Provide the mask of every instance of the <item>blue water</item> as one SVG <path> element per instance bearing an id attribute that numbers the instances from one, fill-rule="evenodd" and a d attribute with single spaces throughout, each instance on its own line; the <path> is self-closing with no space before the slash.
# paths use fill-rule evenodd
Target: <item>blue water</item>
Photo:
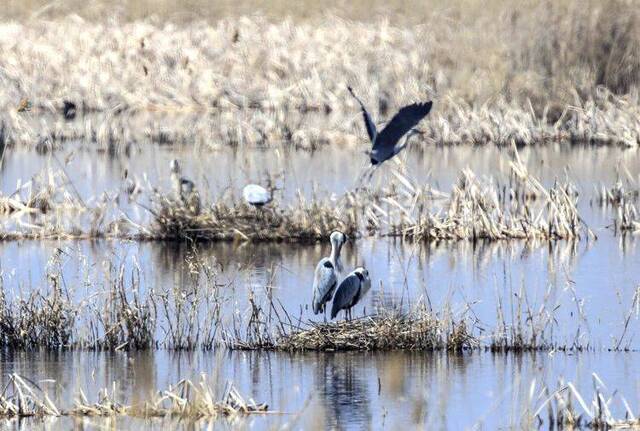
<path id="1" fill-rule="evenodd" d="M 634 236 L 618 237 L 607 227 L 615 213 L 589 204 L 599 183 L 613 184 L 619 163 L 638 173 L 640 162 L 637 150 L 584 147 L 546 147 L 520 150 L 531 171 L 547 185 L 567 174 L 578 186 L 581 213 L 598 236 L 598 241 L 540 243 L 508 242 L 449 242 L 417 244 L 376 237 L 360 239 L 343 249 L 345 268 L 366 265 L 373 279 L 372 290 L 354 312 L 359 315 L 391 307 L 408 309 L 421 301 L 437 312 L 447 307 L 474 322 L 472 330 L 486 345 L 496 325 L 498 298 L 502 302 L 507 321 L 511 323 L 518 297 L 525 297 L 531 311 L 550 313 L 547 334 L 559 345 L 588 347 L 590 351 L 577 353 L 550 352 L 520 355 L 495 355 L 484 351 L 461 355 L 413 353 L 319 353 L 297 354 L 256 352 L 173 352 L 161 349 L 142 353 L 42 352 L 1 352 L 0 365 L 3 378 L 15 371 L 34 380 L 52 379 L 56 382 L 44 384 L 66 406 L 80 387 L 94 397 L 98 389 L 116 380 L 122 399 L 132 403 L 183 378 L 197 379 L 205 372 L 222 392 L 225 381 L 233 381 L 242 393 L 284 414 L 250 418 L 234 425 L 244 428 L 277 428 L 289 423 L 293 429 L 339 428 L 352 429 L 383 429 L 414 428 L 417 424 L 430 429 L 491 429 L 520 426 L 522 414 L 532 403 L 529 396 L 532 381 L 555 388 L 560 377 L 574 382 L 585 396 L 590 398 L 593 372 L 598 374 L 611 390 L 620 390 L 632 406 L 638 406 L 638 352 L 608 352 L 614 346 L 639 350 L 638 313 L 631 304 L 640 280 L 638 243 Z M 350 189 L 354 175 L 349 160 L 360 155 L 358 148 L 315 153 L 278 153 L 272 149 L 247 152 L 163 148 L 135 155 L 95 158 L 87 149 L 79 149 L 65 171 L 84 200 L 120 188 L 124 169 L 156 186 L 169 188 L 164 172 L 171 157 L 181 158 L 185 170 L 199 184 L 207 184 L 208 199 L 241 187 L 246 181 L 260 179 L 264 172 L 286 172 L 280 177 L 281 199 L 288 202 L 300 188 L 304 196 L 340 194 Z M 9 299 L 47 286 L 46 275 L 53 255 L 59 254 L 65 285 L 76 302 L 99 297 L 122 263 L 127 275 L 139 267 L 141 292 L 197 286 L 185 258 L 193 250 L 186 244 L 100 240 L 96 241 L 25 241 L 0 243 L 0 263 L 3 285 Z M 251 290 L 260 301 L 266 297 L 266 286 L 291 314 L 303 322 L 319 319 L 308 310 L 314 265 L 330 251 L 327 244 L 306 245 L 221 243 L 196 245 L 197 254 L 214 268 L 224 296 L 223 320 L 228 323 L 248 310 L 247 293 Z M 478 174 L 507 175 L 504 150 L 464 148 L 433 148 L 408 154 L 405 174 L 416 181 L 430 181 L 444 191 L 449 190 L 459 171 L 467 165 Z M 47 165 L 59 166 L 52 154 L 40 155 L 16 149 L 9 153 L 0 171 L 2 193 L 13 193 L 19 178 L 24 182 Z M 62 419 L 5 423 L 0 425 L 16 429 L 67 429 L 73 426 L 106 426 L 97 419 Z M 118 427 L 145 428 L 168 426 L 192 429 L 190 424 L 120 418 L 114 422 Z M 133 219 L 143 220 L 149 215 L 133 202 L 122 207 Z M 198 422 L 196 428 L 231 424 Z M 620 344 L 627 315 L 630 323 Z M 64 151 L 54 156 L 64 161 Z M 619 404 L 611 408 L 622 415 Z"/>

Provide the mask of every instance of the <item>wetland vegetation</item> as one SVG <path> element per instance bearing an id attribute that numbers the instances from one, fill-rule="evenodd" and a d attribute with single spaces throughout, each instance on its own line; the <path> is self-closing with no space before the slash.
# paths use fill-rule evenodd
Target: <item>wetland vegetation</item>
<path id="1" fill-rule="evenodd" d="M 411 427 L 463 429 L 494 428 L 606 429 L 638 427 L 637 404 L 639 289 L 640 97 L 640 8 L 628 0 L 536 2 L 405 2 L 390 8 L 386 1 L 311 3 L 192 0 L 186 7 L 164 0 L 77 1 L 8 0 L 0 20 L 0 429 L 102 426 L 139 429 L 205 427 L 315 429 Z M 346 269 L 364 265 L 371 275 L 371 291 L 353 308 L 355 319 L 326 321 L 309 310 L 314 265 L 326 254 L 329 234 L 337 229 L 354 240 L 342 250 Z M 350 85 L 378 119 L 387 119 L 408 102 L 434 100 L 433 109 L 410 138 L 407 150 L 382 166 L 366 185 L 354 181 L 369 159 L 359 104 L 347 92 Z M 241 190 L 248 182 L 263 185 L 274 199 L 259 208 L 244 201 Z"/>

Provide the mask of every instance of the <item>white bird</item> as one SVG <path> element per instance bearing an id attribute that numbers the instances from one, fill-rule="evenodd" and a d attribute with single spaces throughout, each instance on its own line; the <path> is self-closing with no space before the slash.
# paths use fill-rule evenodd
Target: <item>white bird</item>
<path id="1" fill-rule="evenodd" d="M 332 248 L 330 256 L 322 258 L 317 265 L 315 269 L 313 285 L 313 296 L 312 305 L 314 314 L 325 313 L 326 303 L 331 300 L 337 285 L 337 276 L 343 269 L 340 259 L 341 248 L 347 240 L 347 236 L 343 233 L 335 230 L 330 236 L 330 240 Z"/>
<path id="2" fill-rule="evenodd" d="M 261 186 L 256 184 L 250 184 L 245 186 L 243 190 L 243 197 L 246 202 L 251 205 L 256 206 L 262 206 L 268 203 L 272 200 L 272 194 L 268 190 Z"/>
<path id="3" fill-rule="evenodd" d="M 340 310 L 345 310 L 345 314 L 350 321 L 351 317 L 351 309 L 364 297 L 371 287 L 371 282 L 368 271 L 363 267 L 358 267 L 345 278 L 340 284 L 335 294 L 331 311 L 331 319 L 335 318 Z"/>

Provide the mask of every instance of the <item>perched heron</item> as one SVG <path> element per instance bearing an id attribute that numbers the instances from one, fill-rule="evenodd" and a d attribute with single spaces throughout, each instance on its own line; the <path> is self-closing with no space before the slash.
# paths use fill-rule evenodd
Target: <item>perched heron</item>
<path id="1" fill-rule="evenodd" d="M 331 312 L 331 319 L 335 318 L 340 310 L 345 310 L 345 314 L 350 321 L 351 317 L 351 310 L 359 301 L 370 290 L 371 284 L 368 271 L 363 267 L 358 267 L 345 278 L 340 284 L 335 294 L 333 301 Z"/>
<path id="2" fill-rule="evenodd" d="M 197 214 L 200 210 L 200 201 L 194 182 L 182 176 L 181 175 L 181 169 L 177 159 L 172 159 L 170 163 L 171 181 L 174 194 L 181 202 L 193 212 Z"/>
<path id="3" fill-rule="evenodd" d="M 181 167 L 176 159 L 172 159 L 170 163 L 170 167 L 172 187 L 176 197 L 179 197 L 184 203 L 187 199 L 195 189 L 195 184 L 190 180 L 182 176 L 181 175 Z"/>
<path id="4" fill-rule="evenodd" d="M 343 269 L 340 259 L 341 248 L 347 240 L 347 236 L 343 233 L 335 230 L 330 236 L 331 247 L 331 253 L 329 257 L 325 257 L 320 260 L 315 269 L 313 285 L 313 296 L 312 305 L 314 314 L 326 313 L 326 303 L 330 301 L 337 286 L 337 276 Z"/>
<path id="5" fill-rule="evenodd" d="M 430 112 L 432 105 L 432 101 L 421 103 L 415 103 L 403 107 L 396 113 L 385 127 L 380 131 L 377 130 L 376 126 L 361 100 L 355 94 L 352 88 L 348 87 L 349 91 L 359 104 L 361 108 L 368 136 L 372 144 L 372 149 L 369 153 L 371 164 L 374 169 L 385 161 L 390 159 L 396 155 L 405 148 L 408 142 L 408 136 L 403 143 L 400 143 L 401 138 L 409 132 Z"/>
<path id="6" fill-rule="evenodd" d="M 272 194 L 268 190 L 261 186 L 256 184 L 250 184 L 245 186 L 243 190 L 243 197 L 246 202 L 251 205 L 258 207 L 265 205 L 272 200 Z"/>

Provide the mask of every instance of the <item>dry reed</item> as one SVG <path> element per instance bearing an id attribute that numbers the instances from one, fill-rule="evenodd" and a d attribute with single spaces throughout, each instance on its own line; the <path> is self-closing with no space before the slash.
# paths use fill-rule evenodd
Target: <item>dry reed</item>
<path id="1" fill-rule="evenodd" d="M 338 351 L 351 350 L 416 350 L 435 351 L 439 350 L 462 351 L 477 347 L 478 341 L 469 333 L 465 321 L 449 322 L 423 309 L 406 315 L 386 313 L 380 315 L 368 316 L 349 321 L 325 324 L 321 323 L 310 323 L 311 328 L 293 332 L 277 340 L 274 347 L 279 350 L 295 351 L 304 350 Z"/>
<path id="2" fill-rule="evenodd" d="M 87 416 L 128 416 L 145 418 L 154 417 L 173 417 L 191 420 L 203 418 L 234 417 L 267 413 L 269 407 L 244 398 L 231 383 L 227 385 L 221 399 L 217 402 L 213 387 L 206 380 L 204 375 L 198 383 L 187 380 L 183 380 L 156 394 L 142 405 L 130 405 L 117 401 L 115 383 L 111 389 L 105 388 L 99 391 L 98 398 L 94 403 L 89 401 L 81 389 L 72 407 L 64 408 L 55 404 L 46 392 L 36 383 L 15 373 L 8 376 L 8 380 L 0 396 L 0 418 L 4 419 L 17 417 L 72 416 L 78 417 Z"/>
<path id="3" fill-rule="evenodd" d="M 620 429 L 636 429 L 640 427 L 640 421 L 625 398 L 615 391 L 609 396 L 606 386 L 596 373 L 592 373 L 593 393 L 590 403 L 578 390 L 572 382 L 564 382 L 561 378 L 556 389 L 551 392 L 547 386 L 540 388 L 535 381 L 531 384 L 530 395 L 533 408 L 525 412 L 523 419 L 528 427 L 545 424 L 550 428 L 565 429 L 595 429 L 599 430 Z M 621 405 L 624 411 L 624 416 L 618 416 L 613 413 L 613 403 Z"/>
<path id="4" fill-rule="evenodd" d="M 313 197 L 308 200 L 298 193 L 298 199 L 286 207 L 282 207 L 275 203 L 262 208 L 257 208 L 243 202 L 221 199 L 211 206 L 206 206 L 197 215 L 188 207 L 162 195 L 155 195 L 154 224 L 148 234 L 142 234 L 142 238 L 148 237 L 154 239 L 178 239 L 187 238 L 203 240 L 224 240 L 239 239 L 257 241 L 289 241 L 306 242 L 324 240 L 333 230 L 339 230 L 351 236 L 358 232 L 358 212 L 356 207 L 351 201 L 355 198 L 347 196 L 340 205 L 328 200 L 324 201 Z"/>
<path id="5" fill-rule="evenodd" d="M 425 141 L 452 144 L 463 143 L 532 144 L 551 141 L 636 145 L 640 142 L 638 34 L 640 14 L 631 2 L 621 0 L 589 1 L 587 5 L 576 1 L 523 5 L 494 1 L 490 7 L 472 7 L 466 3 L 437 3 L 412 24 L 376 20 L 372 23 L 348 21 L 332 15 L 312 20 L 281 19 L 276 22 L 260 16 L 227 17 L 213 22 L 161 23 L 153 20 L 128 22 L 114 18 L 109 22 L 84 19 L 76 15 L 49 20 L 37 19 L 0 23 L 0 69 L 3 142 L 51 149 L 72 138 L 108 151 L 124 151 L 140 142 L 254 145 L 268 146 L 277 143 L 313 148 L 326 143 L 356 142 L 362 131 L 356 105 L 346 92 L 346 83 L 358 88 L 377 118 L 390 116 L 394 109 L 413 99 L 435 98 L 437 108 L 424 124 Z M 74 121 L 63 116 L 65 104 L 74 103 L 79 114 Z M 307 119 L 307 113 L 318 113 L 319 119 Z M 98 111 L 102 116 L 83 115 Z"/>
<path id="6" fill-rule="evenodd" d="M 595 238 L 593 233 L 580 217 L 577 207 L 577 192 L 569 181 L 546 188 L 525 167 L 514 148 L 515 156 L 510 163 L 513 182 L 508 187 L 496 185 L 493 179 L 480 180 L 468 169 L 461 172 L 457 183 L 443 206 L 445 211 L 435 211 L 422 190 L 404 180 L 405 192 L 401 194 L 402 201 L 387 199 L 387 210 L 374 206 L 380 220 L 388 220 L 390 235 L 406 237 L 422 240 L 535 239 L 551 240 L 579 238 L 584 235 Z"/>

